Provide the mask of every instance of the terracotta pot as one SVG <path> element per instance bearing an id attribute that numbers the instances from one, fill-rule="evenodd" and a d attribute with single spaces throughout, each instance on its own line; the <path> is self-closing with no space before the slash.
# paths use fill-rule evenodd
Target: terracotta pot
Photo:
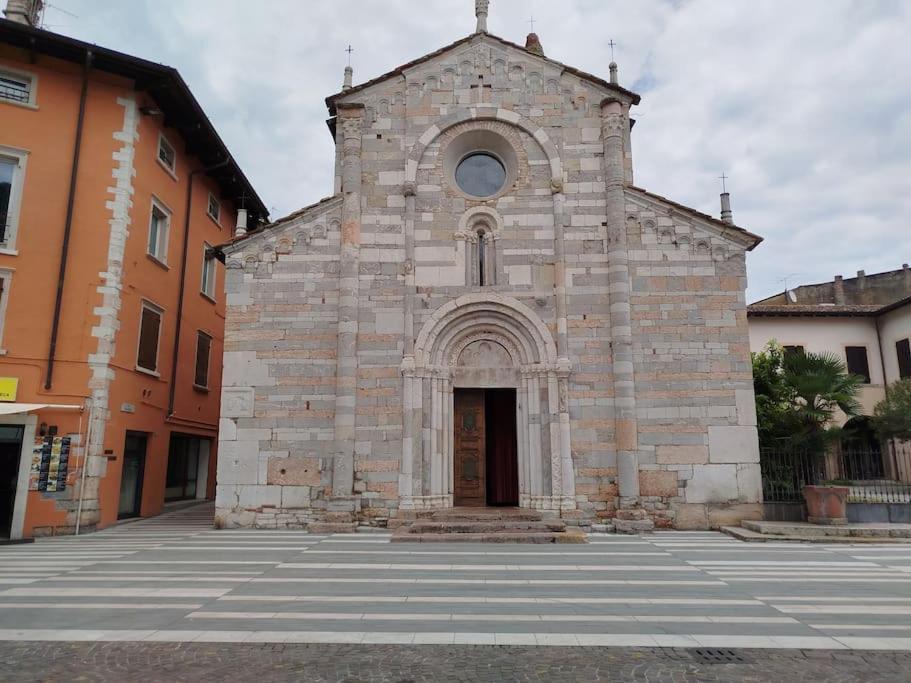
<path id="1" fill-rule="evenodd" d="M 845 486 L 808 486 L 803 487 L 803 493 L 806 503 L 809 522 L 813 524 L 830 525 L 843 525 L 848 523 L 846 501 L 850 489 Z"/>

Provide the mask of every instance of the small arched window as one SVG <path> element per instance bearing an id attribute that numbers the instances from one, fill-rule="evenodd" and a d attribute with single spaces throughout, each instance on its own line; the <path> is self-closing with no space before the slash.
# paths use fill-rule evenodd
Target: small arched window
<path id="1" fill-rule="evenodd" d="M 479 223 L 472 228 L 468 248 L 469 279 L 470 283 L 476 286 L 488 286 L 496 284 L 496 270 L 495 235 L 486 223 Z"/>
<path id="2" fill-rule="evenodd" d="M 478 285 L 483 286 L 487 285 L 486 266 L 487 234 L 483 228 L 477 229 L 477 255 Z"/>

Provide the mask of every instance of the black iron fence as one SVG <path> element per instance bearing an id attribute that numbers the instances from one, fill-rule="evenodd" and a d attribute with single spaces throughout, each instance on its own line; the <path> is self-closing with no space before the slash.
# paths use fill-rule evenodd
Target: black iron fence
<path id="1" fill-rule="evenodd" d="M 882 449 L 848 447 L 825 453 L 769 448 L 761 449 L 761 466 L 764 501 L 769 502 L 803 502 L 802 488 L 807 485 L 835 484 L 847 486 L 849 490 L 848 503 L 911 503 L 911 448 L 906 444 L 890 444 Z"/>

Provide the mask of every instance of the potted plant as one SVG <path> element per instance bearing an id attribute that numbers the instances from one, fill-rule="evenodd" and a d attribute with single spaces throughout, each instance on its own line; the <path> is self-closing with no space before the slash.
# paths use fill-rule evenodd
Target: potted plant
<path id="1" fill-rule="evenodd" d="M 822 485 L 806 485 L 803 489 L 803 493 L 806 504 L 809 522 L 813 524 L 830 525 L 843 525 L 848 523 L 847 514 L 847 500 L 850 490 L 849 486 L 852 482 L 845 480 L 824 481 Z"/>

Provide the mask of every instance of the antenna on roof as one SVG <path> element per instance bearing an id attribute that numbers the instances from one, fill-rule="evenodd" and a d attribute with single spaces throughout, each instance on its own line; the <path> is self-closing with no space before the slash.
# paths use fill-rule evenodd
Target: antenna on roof
<path id="1" fill-rule="evenodd" d="M 611 54 L 611 61 L 609 65 L 610 79 L 610 83 L 616 85 L 618 84 L 618 66 L 614 59 L 614 48 L 618 45 L 611 39 L 608 44 L 610 48 Z"/>
<path id="2" fill-rule="evenodd" d="M 723 191 L 720 196 L 721 204 L 721 220 L 726 223 L 733 224 L 733 219 L 730 196 L 726 189 L 726 180 L 729 178 L 724 173 L 718 178 L 722 180 L 722 187 Z"/>

